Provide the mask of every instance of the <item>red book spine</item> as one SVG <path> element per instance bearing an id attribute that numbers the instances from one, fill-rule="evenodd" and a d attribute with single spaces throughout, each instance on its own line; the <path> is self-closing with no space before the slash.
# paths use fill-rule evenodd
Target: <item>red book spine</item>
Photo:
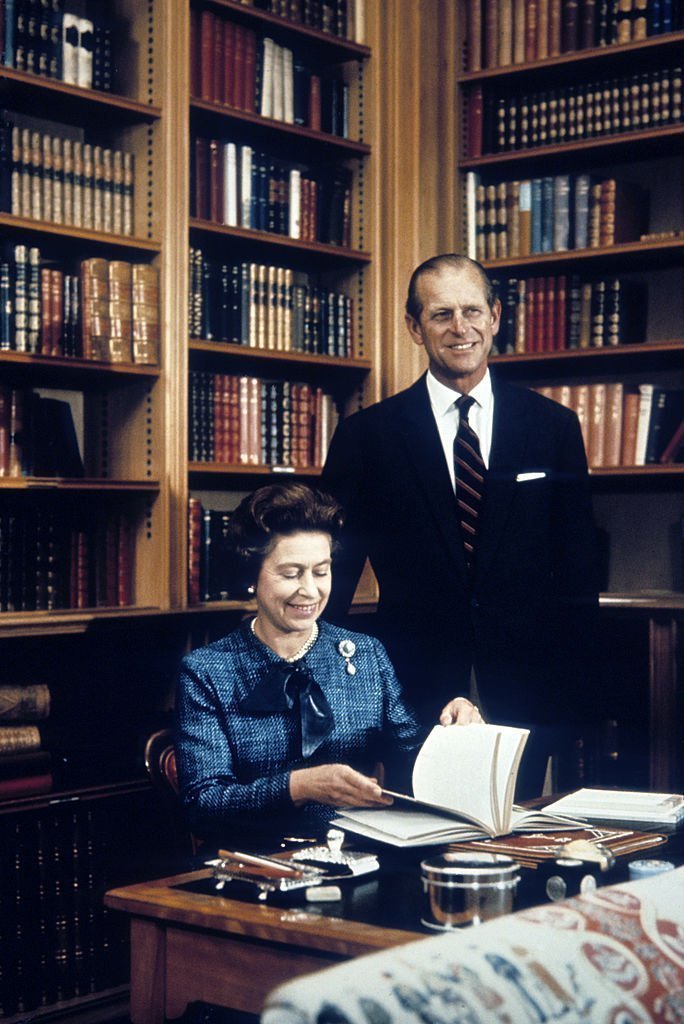
<path id="1" fill-rule="evenodd" d="M 46 267 L 40 267 L 40 309 L 41 331 L 39 352 L 45 355 L 51 355 L 53 347 L 52 334 L 52 326 L 53 322 L 51 304 L 52 304 L 51 271 Z"/>
<path id="2" fill-rule="evenodd" d="M 225 104 L 234 107 L 234 68 L 235 34 L 236 27 L 234 23 L 230 21 L 225 21 L 223 25 L 223 52 L 224 56 L 223 93 L 221 101 Z"/>
<path id="3" fill-rule="evenodd" d="M 545 351 L 554 351 L 557 347 L 557 343 L 555 331 L 556 297 L 556 282 L 554 277 L 550 276 L 545 279 L 544 329 L 544 337 L 543 342 Z"/>
<path id="4" fill-rule="evenodd" d="M 244 109 L 251 112 L 255 112 L 256 108 L 256 60 L 257 42 L 256 33 L 250 30 L 246 30 L 245 34 L 244 51 Z"/>
<path id="5" fill-rule="evenodd" d="M 214 81 L 214 55 L 215 17 L 213 13 L 203 10 L 200 16 L 200 39 L 199 52 L 200 58 L 199 81 L 199 95 L 202 100 L 211 101 L 213 97 Z"/>
<path id="6" fill-rule="evenodd" d="M 225 23 L 223 19 L 217 16 L 214 23 L 213 51 L 212 70 L 212 100 L 217 103 L 222 103 L 224 94 L 225 60 L 224 27 Z"/>
<path id="7" fill-rule="evenodd" d="M 51 353 L 54 357 L 63 355 L 64 349 L 63 335 L 64 331 L 64 276 L 63 271 L 54 268 L 50 273 L 51 298 L 50 307 L 52 320 L 51 335 Z"/>
<path id="8" fill-rule="evenodd" d="M 321 131 L 321 80 L 319 76 L 312 74 L 310 78 L 308 118 L 308 125 L 311 129 Z"/>
<path id="9" fill-rule="evenodd" d="M 239 391 L 240 385 L 238 377 L 230 374 L 228 384 L 229 403 L 228 412 L 227 437 L 227 462 L 234 465 L 240 461 L 239 453 L 240 449 L 240 418 Z"/>
<path id="10" fill-rule="evenodd" d="M 201 93 L 200 71 L 202 64 L 200 50 L 200 12 L 195 8 L 191 7 L 190 12 L 190 85 L 192 97 L 199 97 Z"/>
<path id="11" fill-rule="evenodd" d="M 36 794 L 47 793 L 52 789 L 53 779 L 51 772 L 47 772 L 39 775 L 0 780 L 0 799 L 7 800 Z"/>
<path id="12" fill-rule="evenodd" d="M 133 559 L 133 546 L 132 525 L 127 516 L 123 515 L 119 517 L 117 536 L 117 551 L 116 578 L 117 606 L 122 607 L 130 606 L 133 602 L 133 577 L 132 573 Z"/>
<path id="13" fill-rule="evenodd" d="M 556 281 L 555 319 L 554 328 L 555 346 L 556 350 L 562 351 L 566 349 L 567 300 L 567 279 L 566 275 L 559 275 Z"/>
<path id="14" fill-rule="evenodd" d="M 537 278 L 529 278 L 526 283 L 525 294 L 524 342 L 523 351 L 527 353 L 534 351 L 534 345 L 535 341 L 534 332 L 534 317 L 536 297 L 536 290 Z"/>
<path id="15" fill-rule="evenodd" d="M 245 41 L 246 29 L 239 25 L 235 25 L 235 39 L 233 69 L 233 103 L 236 108 L 245 110 Z"/>

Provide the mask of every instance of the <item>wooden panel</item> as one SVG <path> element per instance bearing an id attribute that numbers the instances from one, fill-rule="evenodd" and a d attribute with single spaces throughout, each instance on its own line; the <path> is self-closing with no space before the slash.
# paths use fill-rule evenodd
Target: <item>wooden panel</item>
<path id="1" fill-rule="evenodd" d="M 154 921 L 136 919 L 131 922 L 131 988 L 130 1017 L 134 1024 L 163 1024 L 164 1016 L 160 1011 L 163 1007 L 166 978 L 165 927 Z"/>
<path id="2" fill-rule="evenodd" d="M 441 0 L 398 0 L 390 5 L 378 0 L 368 0 L 366 7 L 367 40 L 372 49 L 370 101 L 367 106 L 374 126 L 369 195 L 374 219 L 370 249 L 377 255 L 372 269 L 372 335 L 381 340 L 374 354 L 376 368 L 368 401 L 387 396 L 409 385 L 425 368 L 422 351 L 411 342 L 404 324 L 404 306 L 410 273 L 423 259 L 454 247 L 456 183 L 455 66 L 449 54 L 454 45 L 456 13 L 454 4 Z"/>
<path id="3" fill-rule="evenodd" d="M 183 931 L 175 929 L 169 931 L 167 942 L 167 965 L 173 965 L 167 976 L 165 1015 L 171 1019 L 181 1016 L 190 1001 L 199 1000 L 253 1013 L 260 1013 L 267 994 L 276 986 L 295 977 L 311 973 L 338 962 L 341 958 L 328 955 L 311 953 L 291 947 L 278 947 L 238 938 L 194 931 Z"/>

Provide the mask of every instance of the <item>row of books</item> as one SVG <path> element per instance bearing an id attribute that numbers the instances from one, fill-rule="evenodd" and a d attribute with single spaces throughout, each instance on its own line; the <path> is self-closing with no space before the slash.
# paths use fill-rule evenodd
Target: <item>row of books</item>
<path id="1" fill-rule="evenodd" d="M 545 386 L 535 390 L 575 411 L 580 422 L 589 464 L 591 468 L 627 467 L 684 462 L 684 390 L 662 388 L 649 383 L 632 388 L 620 382 L 588 384 Z"/>
<path id="2" fill-rule="evenodd" d="M 359 36 L 362 7 L 357 0 L 294 0 L 239 0 L 243 5 L 257 8 L 313 29 L 343 37 Z"/>
<path id="3" fill-rule="evenodd" d="M 76 432 L 72 409 L 69 401 L 28 389 L 12 388 L 0 382 L 0 477 L 83 477 L 84 466 Z"/>
<path id="4" fill-rule="evenodd" d="M 103 905 L 103 893 L 122 877 L 112 875 L 112 862 L 130 863 L 130 838 L 120 824 L 128 815 L 121 798 L 101 804 L 93 800 L 56 802 L 49 811 L 37 815 L 29 808 L 3 814 L 3 840 L 0 860 L 3 882 L 3 907 L 0 948 L 3 1018 L 21 1020 L 54 1004 L 93 994 L 126 983 L 128 978 L 127 933 L 124 917 L 109 911 Z"/>
<path id="5" fill-rule="evenodd" d="M 134 575 L 133 523 L 127 514 L 116 511 L 97 517 L 88 517 L 54 506 L 27 508 L 4 506 L 0 512 L 0 612 L 50 611 L 56 609 L 83 609 L 99 607 L 124 607 L 133 604 Z"/>
<path id="6" fill-rule="evenodd" d="M 131 152 L 90 144 L 81 140 L 32 129 L 21 124 L 21 116 L 5 110 L 0 119 L 0 209 L 18 216 L 60 224 L 129 236 L 134 233 L 134 156 Z"/>
<path id="7" fill-rule="evenodd" d="M 111 362 L 156 365 L 159 361 L 160 327 L 159 282 L 158 269 L 150 265 L 94 257 L 80 261 L 70 270 L 43 260 L 39 247 L 16 244 L 0 246 L 0 350 L 34 353 L 56 357 L 66 356 Z"/>
<path id="8" fill-rule="evenodd" d="M 260 37 L 256 32 L 207 10 L 196 11 L 191 10 L 191 88 L 193 97 L 246 111 L 289 124 L 298 125 L 344 137 L 349 137 L 349 87 L 340 76 L 322 75 L 307 65 L 298 53 L 277 43 L 268 35 Z"/>
<path id="9" fill-rule="evenodd" d="M 616 277 L 585 279 L 578 275 L 561 274 L 528 278 L 510 277 L 495 281 L 502 305 L 502 312 L 499 332 L 495 339 L 498 354 L 518 354 L 576 350 L 614 346 L 644 340 L 647 317 L 648 292 L 644 282 Z"/>
<path id="10" fill-rule="evenodd" d="M 191 496 L 188 501 L 188 604 L 193 605 L 206 601 L 230 599 L 234 595 L 231 584 L 231 565 L 226 538 L 228 524 L 231 516 L 231 511 L 210 508 L 204 505 L 199 498 Z"/>
<path id="11" fill-rule="evenodd" d="M 311 171 L 289 162 L 279 160 L 246 144 L 196 137 L 193 143 L 191 198 L 191 216 L 217 223 L 279 234 L 310 242 L 318 241 L 339 246 L 349 246 L 351 238 L 351 172 L 343 166 L 326 167 Z"/>
<path id="12" fill-rule="evenodd" d="M 676 30 L 684 26 L 684 6 L 681 0 L 468 0 L 465 51 L 465 70 L 475 71 L 537 61 L 582 49 L 628 43 Z"/>
<path id="13" fill-rule="evenodd" d="M 88 88 L 111 91 L 114 62 L 114 44 L 115 34 L 112 22 L 98 11 L 89 11 L 83 16 L 84 4 L 72 3 L 64 4 L 63 0 L 5 0 L 0 6 L 0 52 L 5 66 Z"/>
<path id="14" fill-rule="evenodd" d="M 189 448 L 191 461 L 235 465 L 259 465 L 290 470 L 321 469 L 339 416 L 333 397 L 318 386 L 298 382 L 269 380 L 253 377 L 190 371 L 190 429 Z"/>
<path id="15" fill-rule="evenodd" d="M 567 143 L 588 138 L 655 128 L 682 122 L 682 67 L 676 66 L 636 74 L 527 93 L 512 91 L 503 95 L 476 85 L 468 91 L 466 144 L 467 156 L 476 157 L 485 154 Z"/>
<path id="16" fill-rule="evenodd" d="M 231 263 L 210 258 L 201 249 L 190 247 L 189 333 L 191 337 L 276 351 L 313 353 L 347 358 L 353 355 L 352 299 L 345 294 L 327 289 L 315 282 L 308 274 L 286 267 L 243 262 Z"/>
<path id="17" fill-rule="evenodd" d="M 587 174 L 561 174 L 522 180 L 491 182 L 485 184 L 474 171 L 466 174 L 466 215 L 468 254 L 479 261 L 577 249 L 605 247 L 620 243 L 638 240 L 647 232 L 649 211 L 648 192 L 636 183 L 612 177 L 604 178 Z"/>
<path id="18" fill-rule="evenodd" d="M 51 697 L 49 687 L 45 684 L 30 684 L 26 685 L 0 685 L 0 800 L 48 792 L 53 784 L 50 753 L 43 748 L 40 728 L 36 723 L 47 719 L 50 713 Z"/>

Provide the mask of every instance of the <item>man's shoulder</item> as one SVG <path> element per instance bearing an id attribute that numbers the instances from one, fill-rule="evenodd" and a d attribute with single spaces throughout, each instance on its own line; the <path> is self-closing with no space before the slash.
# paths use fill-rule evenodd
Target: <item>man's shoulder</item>
<path id="1" fill-rule="evenodd" d="M 515 385 L 505 381 L 497 381 L 493 383 L 494 402 L 499 401 L 532 415 L 564 420 L 576 416 L 573 411 L 554 400 L 532 389 L 526 387 Z"/>
<path id="2" fill-rule="evenodd" d="M 354 429 L 364 428 L 373 424 L 381 424 L 402 416 L 406 411 L 424 398 L 427 402 L 427 393 L 423 376 L 407 388 L 357 411 L 342 421 L 345 425 Z"/>

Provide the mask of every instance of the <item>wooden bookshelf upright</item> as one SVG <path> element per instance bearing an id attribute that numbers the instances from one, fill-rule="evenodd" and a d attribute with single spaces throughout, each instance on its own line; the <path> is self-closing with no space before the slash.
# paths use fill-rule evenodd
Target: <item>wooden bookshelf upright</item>
<path id="1" fill-rule="evenodd" d="M 457 90 L 462 227 L 458 242 L 483 262 L 500 287 L 509 336 L 491 362 L 497 374 L 542 389 L 561 402 L 596 401 L 594 421 L 584 424 L 598 521 L 604 542 L 602 610 L 602 682 L 606 699 L 606 738 L 603 765 L 593 769 L 613 781 L 666 789 L 682 785 L 681 732 L 673 723 L 679 720 L 677 652 L 683 588 L 681 496 L 684 470 L 680 460 L 634 464 L 625 454 L 625 438 L 617 437 L 618 457 L 608 461 L 604 445 L 609 406 L 599 406 L 610 387 L 639 392 L 643 383 L 667 390 L 682 390 L 684 235 L 681 85 L 682 26 L 621 25 L 621 43 L 608 26 L 581 34 L 585 5 L 544 4 L 560 21 L 554 38 L 552 26 L 540 47 L 539 28 L 515 21 L 524 17 L 524 5 L 499 4 L 498 0 L 463 0 L 463 27 L 455 49 L 462 57 Z M 570 237 L 553 233 L 563 215 L 557 182 L 569 179 L 571 198 L 577 198 L 579 175 L 589 175 L 591 187 L 610 177 L 639 186 L 644 197 L 642 227 L 627 237 L 598 235 L 576 248 L 573 243 L 574 207 L 569 208 Z M 618 281 L 625 337 L 585 334 L 582 343 L 569 334 L 570 280 L 584 283 L 591 332 L 607 311 L 596 306 L 597 281 Z M 535 245 L 521 241 L 520 182 L 531 184 L 532 222 L 540 225 Z M 643 296 L 643 323 L 628 337 L 627 307 L 630 294 Z M 553 316 L 561 301 L 566 302 L 560 343 Z M 535 202 L 535 179 L 539 195 L 548 194 L 548 217 Z M 579 35 L 572 40 L 571 10 L 578 11 Z M 534 329 L 535 310 L 547 308 L 547 319 Z M 482 28 L 473 47 L 472 26 Z M 644 728 L 644 708 L 648 708 L 649 727 Z"/>

